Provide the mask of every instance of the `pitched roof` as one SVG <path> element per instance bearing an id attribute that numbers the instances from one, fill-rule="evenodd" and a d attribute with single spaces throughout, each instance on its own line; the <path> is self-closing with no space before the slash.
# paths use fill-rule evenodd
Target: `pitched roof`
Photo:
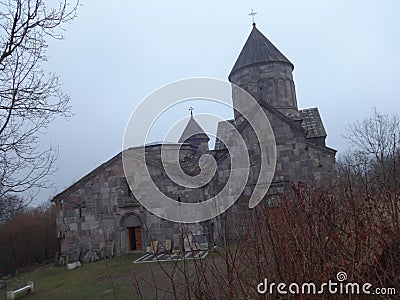
<path id="1" fill-rule="evenodd" d="M 253 28 L 242 50 L 233 67 L 229 76 L 230 77 L 233 73 L 242 68 L 250 65 L 265 62 L 281 62 L 289 64 L 294 70 L 293 65 L 253 24 Z"/>
<path id="2" fill-rule="evenodd" d="M 303 120 L 301 124 L 303 128 L 307 131 L 307 138 L 326 137 L 327 135 L 325 130 L 319 113 L 318 108 L 311 108 L 307 109 L 299 110 L 300 119 L 301 117 Z"/>
<path id="3" fill-rule="evenodd" d="M 195 138 L 197 139 L 202 138 L 209 140 L 209 138 L 202 128 L 201 127 L 196 121 L 193 116 L 192 114 L 180 138 L 179 139 L 179 143 L 182 143 L 189 139 L 190 137 Z"/>

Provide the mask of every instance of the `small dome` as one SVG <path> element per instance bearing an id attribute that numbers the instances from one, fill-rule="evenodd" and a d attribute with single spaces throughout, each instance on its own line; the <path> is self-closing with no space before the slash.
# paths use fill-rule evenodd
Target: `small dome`
<path id="1" fill-rule="evenodd" d="M 193 116 L 192 114 L 179 140 L 179 143 L 183 143 L 194 139 L 200 139 L 209 141 L 209 137 L 207 135 L 201 127 L 196 121 Z"/>

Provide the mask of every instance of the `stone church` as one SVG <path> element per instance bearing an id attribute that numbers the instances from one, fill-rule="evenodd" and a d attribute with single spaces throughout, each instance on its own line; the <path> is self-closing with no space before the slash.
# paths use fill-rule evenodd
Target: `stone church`
<path id="1" fill-rule="evenodd" d="M 256 183 L 255 178 L 259 169 L 260 160 L 258 148 L 262 146 L 257 141 L 250 127 L 241 118 L 235 111 L 235 119 L 219 122 L 217 136 L 229 135 L 226 124 L 230 123 L 238 129 L 247 146 L 252 167 L 246 187 L 238 200 L 228 212 L 204 223 L 189 225 L 191 242 L 183 236 L 188 227 L 158 217 L 147 211 L 136 199 L 129 188 L 124 174 L 121 152 L 89 173 L 53 198 L 57 211 L 57 232 L 60 255 L 68 260 L 82 259 L 86 253 L 94 253 L 100 257 L 105 257 L 135 251 L 148 251 L 151 246 L 157 245 L 159 250 L 185 249 L 188 243 L 194 242 L 202 248 L 217 242 L 222 228 L 229 225 L 227 215 L 250 211 L 246 203 Z M 250 93 L 258 102 L 270 121 L 275 137 L 277 153 L 276 167 L 270 190 L 271 194 L 299 181 L 312 185 L 316 185 L 331 181 L 336 175 L 335 155 L 336 151 L 326 146 L 325 141 L 327 135 L 317 108 L 298 109 L 293 74 L 294 66 L 253 24 L 253 28 L 238 57 L 229 75 L 229 81 Z M 208 147 L 209 137 L 203 131 L 192 115 L 178 143 L 144 145 L 146 159 L 152 179 L 160 190 L 166 195 L 178 201 L 204 201 L 220 191 L 229 176 L 230 162 L 229 154 L 223 143 L 217 140 L 212 150 Z M 212 181 L 198 189 L 183 188 L 171 182 L 163 169 L 160 159 L 161 145 L 166 148 L 179 149 L 182 168 L 188 174 L 197 174 L 200 156 L 205 153 L 213 155 L 218 164 L 216 174 Z M 235 104 L 235 92 L 233 88 L 232 99 Z"/>

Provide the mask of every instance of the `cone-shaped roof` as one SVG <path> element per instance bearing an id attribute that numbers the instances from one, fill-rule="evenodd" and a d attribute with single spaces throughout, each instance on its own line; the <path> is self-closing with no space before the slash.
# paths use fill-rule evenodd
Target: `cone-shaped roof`
<path id="1" fill-rule="evenodd" d="M 240 69 L 247 66 L 259 63 L 266 62 L 281 62 L 289 64 L 294 70 L 293 64 L 271 43 L 256 27 L 253 23 L 253 28 L 231 71 L 229 77 L 235 72 Z"/>
<path id="2" fill-rule="evenodd" d="M 192 139 L 205 139 L 209 140 L 209 138 L 207 135 L 198 123 L 197 123 L 192 114 L 179 140 L 179 143 L 182 143 L 191 138 Z"/>

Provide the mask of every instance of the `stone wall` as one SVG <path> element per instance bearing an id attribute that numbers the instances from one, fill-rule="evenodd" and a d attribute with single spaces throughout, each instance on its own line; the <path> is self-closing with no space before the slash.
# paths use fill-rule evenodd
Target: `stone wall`
<path id="1" fill-rule="evenodd" d="M 110 241 L 113 245 L 113 253 L 125 252 L 121 245 L 121 234 L 120 217 L 129 206 L 129 209 L 140 207 L 138 203 L 131 195 L 123 172 L 120 155 L 111 160 L 83 178 L 61 194 L 55 197 L 57 209 L 57 224 L 58 236 L 61 242 L 61 253 L 78 259 L 83 257 L 88 251 L 93 251 L 98 253 L 102 253 Z"/>
<path id="2" fill-rule="evenodd" d="M 257 101 L 266 103 L 279 110 L 286 115 L 298 115 L 297 103 L 294 80 L 293 82 L 292 68 L 289 64 L 278 62 L 270 62 L 249 66 L 239 70 L 230 76 L 230 81 L 250 93 Z M 240 97 L 238 97 L 235 89 L 233 89 L 233 102 L 235 107 L 241 107 L 241 105 L 246 105 L 246 103 L 241 103 L 237 101 Z"/>
<path id="3" fill-rule="evenodd" d="M 201 156 L 205 151 L 188 144 L 169 144 L 165 145 L 154 145 L 145 147 L 147 169 L 154 183 L 158 190 L 169 198 L 178 202 L 193 203 L 205 201 L 212 197 L 214 189 L 213 182 L 200 188 L 188 188 L 173 182 L 164 169 L 161 159 L 161 150 L 162 146 L 167 156 L 167 164 L 169 159 L 173 159 L 175 151 L 179 151 L 179 157 L 180 165 L 184 171 L 190 176 L 196 175 L 199 171 L 199 160 Z M 196 240 L 204 240 L 203 236 L 207 235 L 207 226 L 204 224 L 195 224 L 187 225 L 189 229 L 184 230 L 181 224 L 165 220 L 147 211 L 143 220 L 148 232 L 148 236 L 149 240 L 157 240 L 162 246 L 166 240 L 177 241 L 190 230 Z M 148 183 L 146 174 L 140 174 L 138 165 L 139 161 L 132 160 L 129 168 L 135 172 L 134 179 L 131 179 L 135 190 L 141 198 L 150 200 L 151 207 L 161 215 L 168 213 L 168 209 L 175 209 L 166 207 L 162 202 L 160 197 L 155 197 Z"/>
<path id="4" fill-rule="evenodd" d="M 147 211 L 135 198 L 128 186 L 123 169 L 121 155 L 118 155 L 90 173 L 53 199 L 57 206 L 57 224 L 58 236 L 61 242 L 61 255 L 69 256 L 69 260 L 76 260 L 83 257 L 89 252 L 102 253 L 109 242 L 113 242 L 113 254 L 119 254 L 128 252 L 129 239 L 127 227 L 141 226 L 142 250 L 146 250 L 150 245 L 152 241 L 158 241 L 160 247 L 164 247 L 166 240 L 175 241 L 175 247 L 183 246 L 183 235 L 193 235 L 195 240 L 204 241 L 204 237 L 207 233 L 206 226 L 201 224 L 187 225 L 185 231 L 180 224 L 163 219 Z M 192 202 L 203 201 L 208 198 L 210 187 L 199 189 L 187 189 L 171 182 L 161 165 L 160 155 L 161 145 L 156 146 L 146 147 L 147 156 L 149 160 L 148 169 L 153 179 L 162 192 L 176 200 Z M 181 158 L 185 168 L 191 170 L 198 168 L 198 159 L 201 155 L 197 155 L 192 147 L 187 147 L 182 150 Z M 182 245 L 176 245 L 177 241 L 181 241 Z"/>
<path id="5" fill-rule="evenodd" d="M 273 109 L 269 110 L 264 108 L 273 129 L 275 137 L 277 154 L 276 167 L 272 183 L 265 200 L 272 205 L 274 194 L 279 193 L 290 187 L 294 183 L 302 182 L 312 186 L 316 186 L 332 182 L 336 177 L 335 151 L 327 147 L 316 144 L 306 138 L 306 131 L 301 127 L 299 122 L 294 121 L 290 119 Z M 249 153 L 251 167 L 248 181 L 242 195 L 228 212 L 221 216 L 221 222 L 230 236 L 237 238 L 245 231 L 244 225 L 244 221 L 251 212 L 248 207 L 249 200 L 255 185 L 258 179 L 261 162 L 260 146 L 257 138 L 250 125 L 236 125 L 240 132 L 246 143 Z M 226 174 L 230 169 L 229 155 L 226 155 L 224 160 L 220 160 L 218 170 L 219 176 L 216 178 L 220 179 L 217 184 L 222 188 L 226 179 Z M 219 132 L 217 136 L 221 135 L 230 136 L 228 126 L 224 125 L 224 121 L 219 124 Z M 220 154 L 224 149 L 223 144 L 217 142 L 216 148 Z M 234 124 L 238 123 L 235 121 L 228 121 Z M 241 124 L 246 121 L 240 120 Z"/>

